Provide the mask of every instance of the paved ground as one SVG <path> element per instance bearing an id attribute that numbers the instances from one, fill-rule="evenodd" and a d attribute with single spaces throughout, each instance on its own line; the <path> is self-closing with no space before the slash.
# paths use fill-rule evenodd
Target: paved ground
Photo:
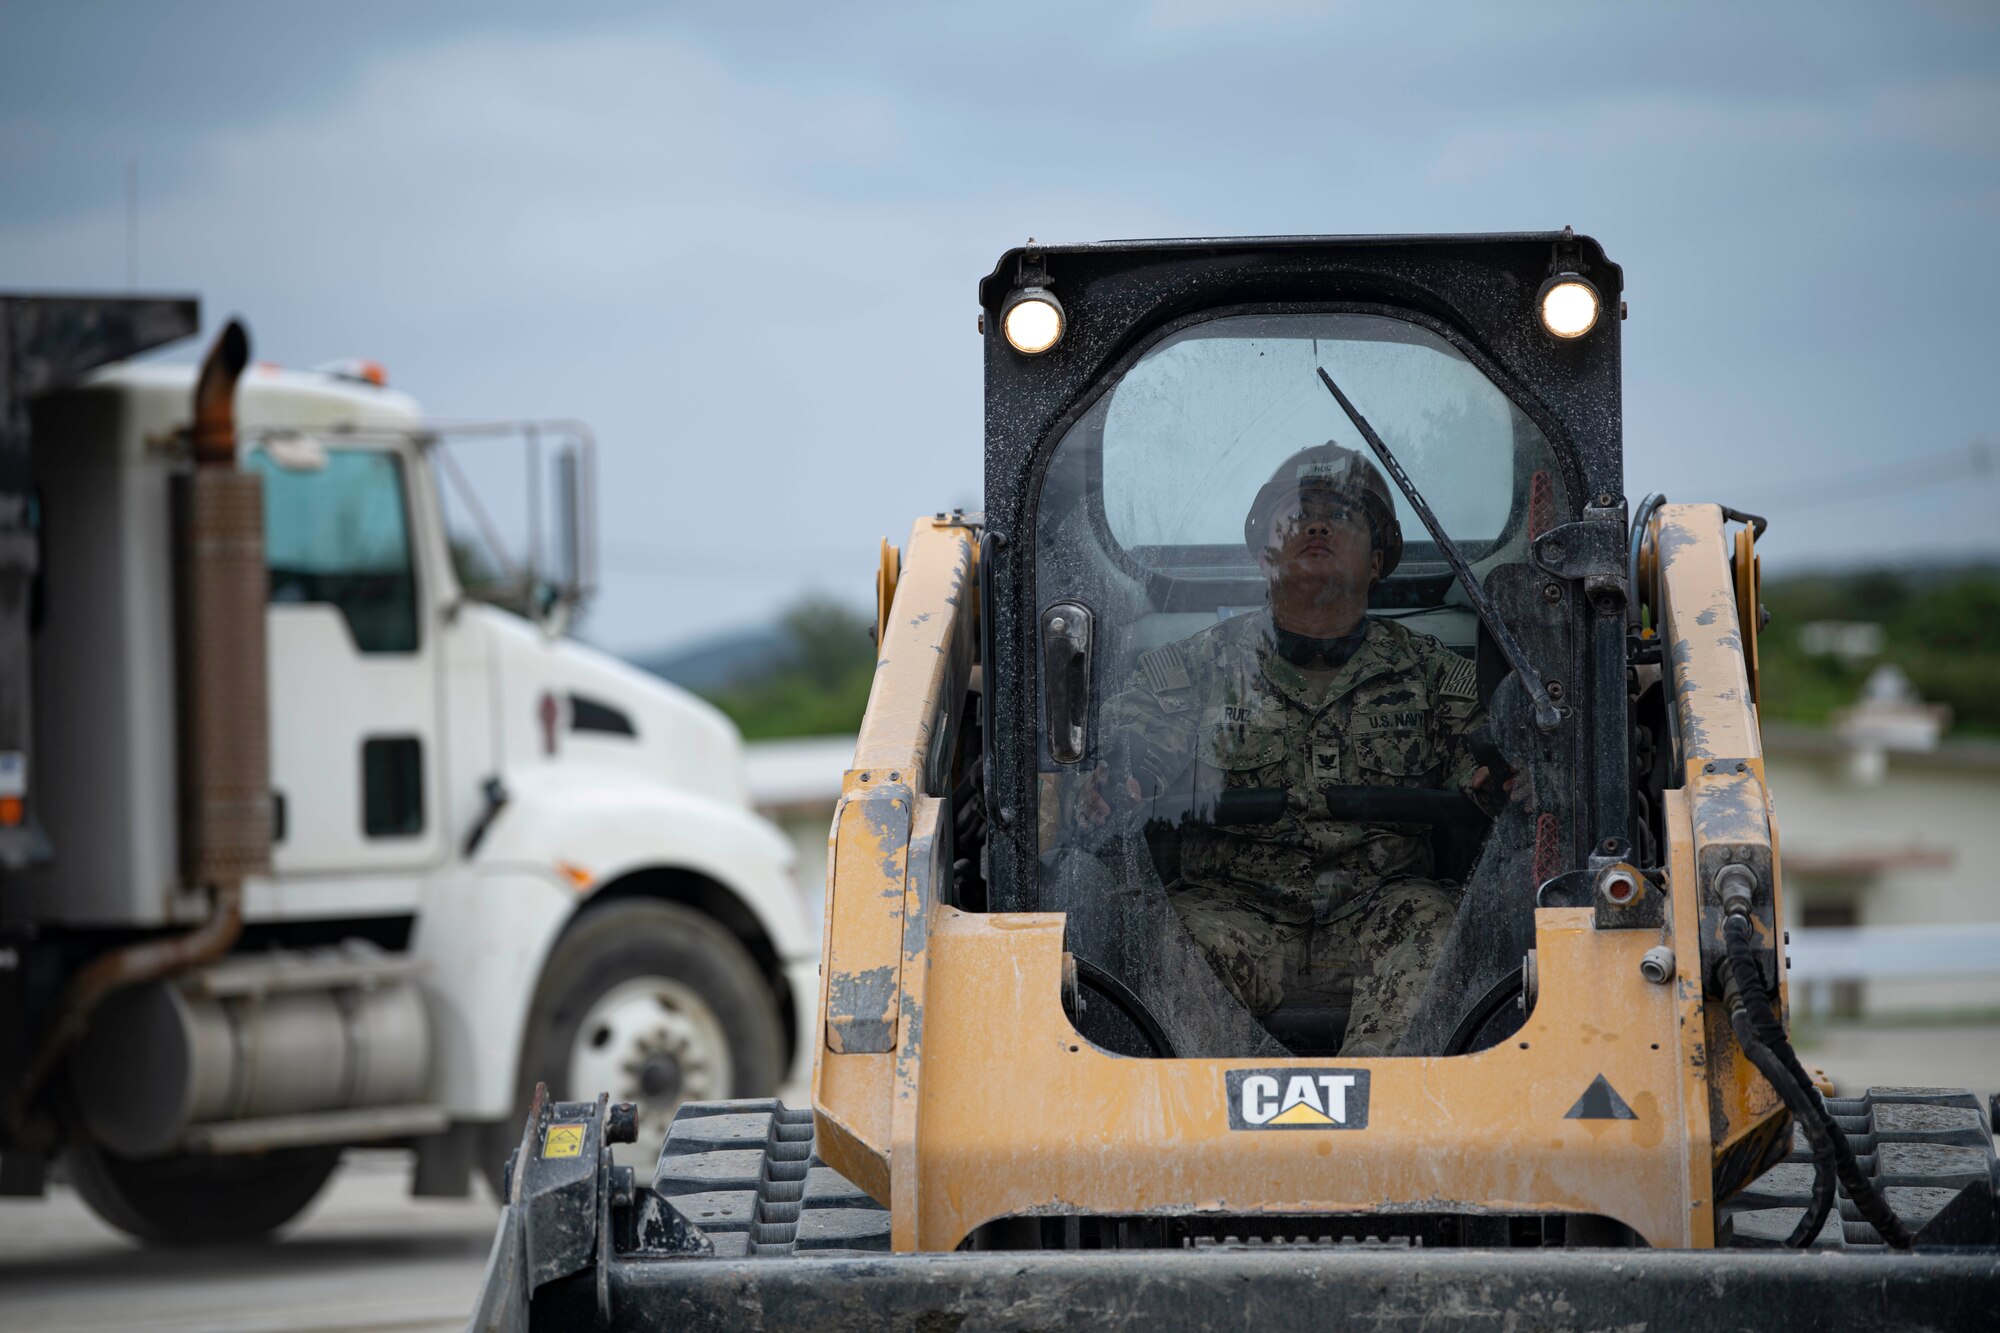
<path id="1" fill-rule="evenodd" d="M 463 1328 L 493 1235 L 498 1208 L 486 1200 L 409 1200 L 407 1153 L 351 1153 L 320 1200 L 276 1243 L 196 1252 L 147 1250 L 96 1220 L 72 1191 L 57 1186 L 42 1202 L 0 1200 L 0 1327 L 56 1331 L 149 1329 L 257 1333 L 269 1330 L 440 1330 Z"/>
<path id="2" fill-rule="evenodd" d="M 1968 1088 L 1987 1098 L 2000 1091 L 2000 1023 L 1971 1023 L 1935 1026 L 1840 1026 L 1801 1036 L 1797 1044 L 1802 1063 L 1826 1069 L 1842 1095 L 1858 1095 L 1870 1086 L 1948 1086 Z"/>
<path id="3" fill-rule="evenodd" d="M 335 1330 L 411 1333 L 462 1328 L 479 1281 L 498 1212 L 483 1196 L 461 1201 L 410 1200 L 407 1195 L 408 1159 L 399 1153 L 351 1153 L 329 1189 L 302 1220 L 273 1244 L 197 1253 L 147 1251 L 97 1221 L 71 1192 L 58 1186 L 40 1203 L 0 1200 L 0 1328 L 56 1333 L 143 1328 L 228 1333 L 329 1333 Z M 1848 1028 L 1831 1030 L 1801 1055 L 1835 1073 L 1843 1092 L 1870 1085 L 1952 1083 L 1988 1094 L 2000 1089 L 2000 1024 L 1938 1028 Z"/>

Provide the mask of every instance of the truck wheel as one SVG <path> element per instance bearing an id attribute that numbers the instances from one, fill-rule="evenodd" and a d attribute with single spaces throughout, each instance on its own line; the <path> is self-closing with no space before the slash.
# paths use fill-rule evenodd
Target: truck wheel
<path id="1" fill-rule="evenodd" d="M 340 1146 L 283 1149 L 255 1155 L 179 1156 L 139 1160 L 119 1157 L 94 1144 L 74 1143 L 64 1152 L 69 1178 L 78 1194 L 103 1221 L 149 1244 L 184 1246 L 240 1243 L 259 1240 L 294 1218 L 318 1195 L 340 1159 Z"/>
<path id="2" fill-rule="evenodd" d="M 620 1163 L 649 1171 L 678 1109 L 684 1103 L 774 1093 L 784 1069 L 783 1030 L 770 984 L 741 944 L 714 920 L 685 906 L 653 901 L 622 901 L 588 912 L 559 941 L 543 973 L 528 1021 L 517 1115 L 498 1125 L 485 1165 L 497 1195 L 506 1156 L 516 1145 L 535 1082 L 546 1082 L 558 1100 L 589 1101 L 603 1092 L 639 1107 L 639 1141 L 615 1150 Z"/>
<path id="3" fill-rule="evenodd" d="M 827 1256 L 890 1250 L 890 1212 L 819 1158 L 814 1151 L 814 1122 L 811 1108 L 789 1108 L 779 1101 L 763 1099 L 721 1103 L 687 1103 L 680 1107 L 660 1155 L 652 1189 L 710 1238 L 717 1258 Z"/>

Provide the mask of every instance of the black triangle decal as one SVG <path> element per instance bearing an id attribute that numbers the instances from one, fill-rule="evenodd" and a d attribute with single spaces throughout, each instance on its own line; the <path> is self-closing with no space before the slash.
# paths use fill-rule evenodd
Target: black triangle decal
<path id="1" fill-rule="evenodd" d="M 1627 1103 L 1611 1086 L 1603 1075 L 1599 1074 L 1565 1115 L 1566 1119 L 1593 1119 L 1634 1120 L 1638 1118 Z"/>

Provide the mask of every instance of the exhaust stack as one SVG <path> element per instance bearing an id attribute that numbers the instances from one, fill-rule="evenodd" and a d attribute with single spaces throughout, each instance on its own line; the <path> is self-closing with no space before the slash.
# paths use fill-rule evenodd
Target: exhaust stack
<path id="1" fill-rule="evenodd" d="M 177 613 L 180 706 L 181 864 L 184 884 L 214 888 L 232 896 L 244 876 L 270 872 L 273 817 L 270 782 L 266 635 L 267 577 L 263 545 L 261 476 L 237 470 L 234 400 L 238 380 L 249 359 L 249 337 L 240 323 L 232 319 L 210 350 L 197 381 L 191 439 L 194 468 L 175 485 L 176 534 L 179 557 Z"/>

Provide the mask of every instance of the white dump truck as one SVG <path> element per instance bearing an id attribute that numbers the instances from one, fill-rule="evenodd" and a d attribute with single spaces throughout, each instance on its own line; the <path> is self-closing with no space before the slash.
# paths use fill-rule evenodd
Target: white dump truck
<path id="1" fill-rule="evenodd" d="M 706 703 L 561 634 L 591 585 L 591 446 L 587 430 L 558 423 L 440 428 L 366 363 L 313 372 L 249 363 L 246 337 L 232 324 L 201 367 L 119 362 L 58 382 L 21 372 L 9 387 L 17 510 L 0 499 L 1 554 L 0 669 L 0 1040 L 0 1191 L 36 1193 L 52 1158 L 106 1220 L 151 1241 L 244 1239 L 283 1224 L 315 1195 L 348 1145 L 413 1146 L 418 1193 L 464 1193 L 475 1169 L 496 1179 L 534 1084 L 638 1102 L 643 1154 L 683 1101 L 769 1094 L 787 1077 L 812 1026 L 818 932 L 793 877 L 790 845 L 747 804 L 739 733 Z M 457 461 L 506 437 L 525 447 L 530 548 L 511 550 Z M 15 301 L 12 346 L 88 335 Z M 181 319 L 104 346 L 121 354 L 193 328 L 192 302 Z M 132 328 L 118 302 L 97 302 L 99 327 Z M 447 529 L 447 509 L 468 515 L 471 535 Z"/>

